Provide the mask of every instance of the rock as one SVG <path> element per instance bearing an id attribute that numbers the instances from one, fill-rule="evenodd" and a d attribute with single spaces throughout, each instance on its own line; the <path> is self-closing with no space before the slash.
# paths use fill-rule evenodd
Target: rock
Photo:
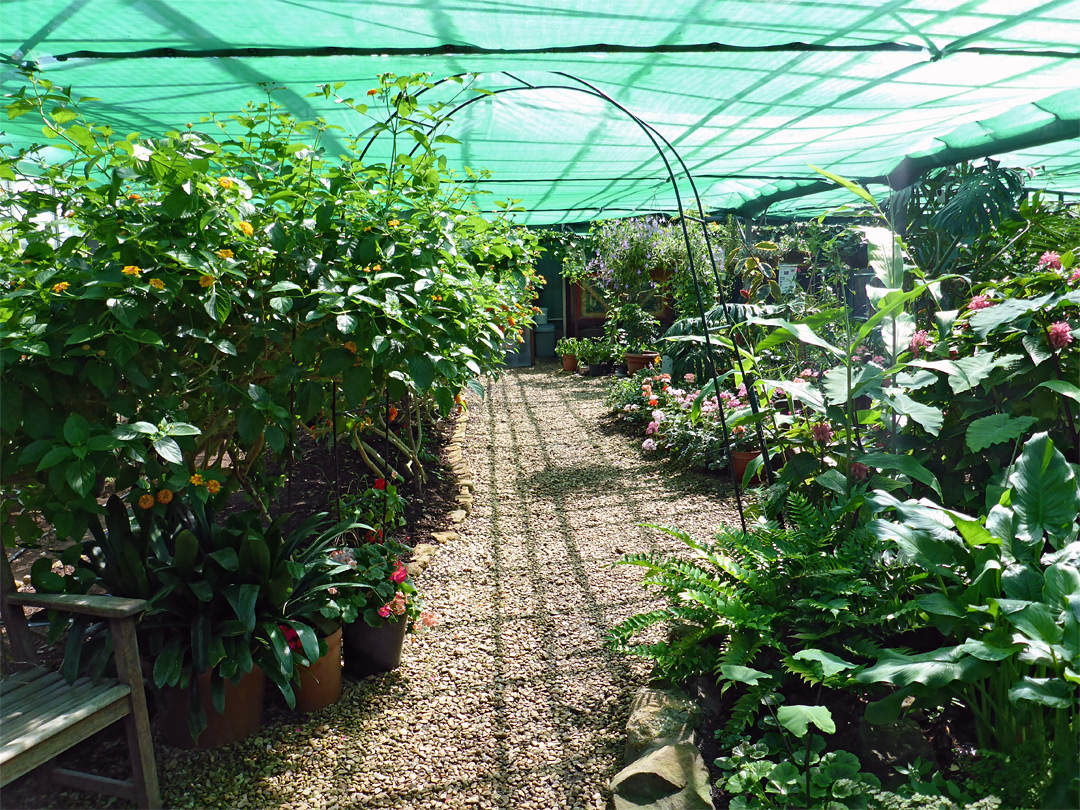
<path id="1" fill-rule="evenodd" d="M 406 564 L 406 570 L 410 577 L 415 578 L 419 577 L 424 571 L 426 566 L 422 565 L 419 561 L 411 561 Z"/>
<path id="2" fill-rule="evenodd" d="M 475 484 L 471 476 L 464 476 L 459 479 L 458 483 L 461 487 L 463 491 L 475 492 Z"/>
<path id="3" fill-rule="evenodd" d="M 425 557 L 432 557 L 438 553 L 439 549 L 438 545 L 425 543 L 421 543 L 416 545 L 413 551 L 413 555 L 414 559 Z"/>
<path id="4" fill-rule="evenodd" d="M 448 517 L 452 523 L 457 524 L 463 523 L 469 514 L 464 510 L 455 510 L 450 512 Z"/>
<path id="5" fill-rule="evenodd" d="M 457 532 L 449 531 L 440 531 L 431 533 L 431 537 L 434 542 L 438 544 L 445 544 L 455 540 L 459 540 L 461 536 Z"/>
<path id="6" fill-rule="evenodd" d="M 701 709 L 680 689 L 647 687 L 638 691 L 631 704 L 629 718 L 627 722 L 627 739 L 623 761 L 629 765 L 647 748 L 662 741 L 695 743 L 694 730 L 702 718 Z"/>
<path id="7" fill-rule="evenodd" d="M 472 495 L 457 495 L 455 499 L 458 504 L 471 511 L 474 500 Z"/>
<path id="8" fill-rule="evenodd" d="M 656 745 L 646 749 L 641 757 L 618 773 L 611 782 L 614 810 L 713 810 L 709 775 L 702 757 L 696 746 L 689 742 Z"/>

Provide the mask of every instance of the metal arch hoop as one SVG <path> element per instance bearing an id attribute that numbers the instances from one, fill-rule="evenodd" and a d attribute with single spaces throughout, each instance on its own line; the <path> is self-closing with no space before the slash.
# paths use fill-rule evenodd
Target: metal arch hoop
<path id="1" fill-rule="evenodd" d="M 504 71 L 506 76 L 521 83 L 520 87 L 501 88 L 466 100 L 452 108 L 444 117 L 447 121 L 464 108 L 491 96 L 512 92 L 559 89 L 582 93 L 600 99 L 616 108 L 636 124 L 651 142 L 663 162 L 675 195 L 679 213 L 679 220 L 687 252 L 688 264 L 692 274 L 705 343 L 709 370 L 716 397 L 720 391 L 716 368 L 715 354 L 701 291 L 701 286 L 690 240 L 687 218 L 675 173 L 663 147 L 667 147 L 675 157 L 688 180 L 701 218 L 696 220 L 701 224 L 722 307 L 729 326 L 733 326 L 730 310 L 724 295 L 698 189 L 688 168 L 676 149 L 660 132 L 605 93 L 584 80 L 564 72 L 552 72 L 581 85 L 559 84 L 532 85 Z M 747 529 L 742 499 L 742 488 L 734 473 L 734 464 L 728 464 L 741 526 L 744 533 Z M 756 420 L 757 434 L 767 479 L 772 484 L 773 476 L 760 420 Z M 731 457 L 730 439 L 723 407 L 717 409 L 724 434 L 725 452 Z M 747 388 L 749 402 L 754 415 L 760 411 L 752 380 Z M 380 133 L 373 133 L 358 158 L 362 160 Z M 733 353 L 744 380 L 748 379 L 737 347 Z M 417 96 L 449 80 L 443 79 L 418 92 Z M 396 111 L 387 119 L 387 123 L 400 116 Z M 409 154 L 414 154 L 421 144 L 417 144 Z"/>

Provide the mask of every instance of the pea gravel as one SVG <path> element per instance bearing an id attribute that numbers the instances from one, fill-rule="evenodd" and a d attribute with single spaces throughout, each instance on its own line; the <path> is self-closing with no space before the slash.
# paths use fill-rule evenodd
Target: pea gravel
<path id="1" fill-rule="evenodd" d="M 721 521 L 735 526 L 733 506 L 715 479 L 683 471 L 640 449 L 640 442 L 610 429 L 601 402 L 605 381 L 567 375 L 550 364 L 510 372 L 487 386 L 484 399 L 471 395 L 464 454 L 475 482 L 475 502 L 459 538 L 443 546 L 418 583 L 441 623 L 422 636 L 409 636 L 400 670 L 360 682 L 347 681 L 341 703 L 308 717 L 278 712 L 257 737 L 217 751 L 183 752 L 158 746 L 158 763 L 166 807 L 277 808 L 387 808 L 421 810 L 488 808 L 601 810 L 611 801 L 607 783 L 621 768 L 629 701 L 648 676 L 647 664 L 604 650 L 602 642 L 610 626 L 654 603 L 639 586 L 640 568 L 609 565 L 623 553 L 676 547 L 678 542 L 634 524 L 652 522 L 676 525 L 705 538 Z M 79 793 L 52 796 L 77 807 L 102 799 Z"/>

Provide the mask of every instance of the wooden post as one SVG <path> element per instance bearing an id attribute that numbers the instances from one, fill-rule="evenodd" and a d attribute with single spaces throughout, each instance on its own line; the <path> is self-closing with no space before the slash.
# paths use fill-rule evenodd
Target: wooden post
<path id="1" fill-rule="evenodd" d="M 124 720 L 133 773 L 137 806 L 154 810 L 162 807 L 161 802 L 151 733 L 133 618 L 111 619 L 110 628 L 113 636 L 114 652 L 119 681 L 130 686 L 131 713 Z"/>

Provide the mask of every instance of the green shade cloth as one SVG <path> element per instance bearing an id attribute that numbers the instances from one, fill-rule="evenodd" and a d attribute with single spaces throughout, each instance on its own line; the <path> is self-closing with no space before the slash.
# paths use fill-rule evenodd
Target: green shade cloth
<path id="1" fill-rule="evenodd" d="M 85 105 L 90 118 L 150 137 L 211 113 L 230 114 L 261 95 L 260 81 L 280 86 L 272 97 L 304 120 L 320 116 L 354 134 L 370 123 L 330 100 L 305 97 L 320 84 L 347 81 L 346 93 L 361 98 L 379 73 L 480 74 L 474 84 L 491 91 L 528 86 L 471 104 L 456 115 L 449 133 L 462 142 L 446 149 L 452 168 L 488 168 L 493 176 L 481 182 L 494 199 L 520 199 L 529 224 L 562 223 L 677 209 L 664 163 L 638 125 L 603 99 L 551 85 L 575 85 L 559 71 L 593 84 L 650 124 L 674 144 L 697 180 L 706 210 L 807 215 L 851 198 L 829 189 L 808 163 L 857 180 L 902 183 L 926 168 L 984 156 L 1038 169 L 1032 185 L 1056 192 L 1080 193 L 1080 0 L 837 0 L 833 2 L 684 0 L 625 2 L 426 0 L 375 3 L 340 0 L 263 0 L 243 3 L 214 0 L 4 0 L 0 35 L 5 93 L 21 85 L 14 63 L 36 61 L 47 78 L 102 100 Z M 9 143 L 41 141 L 40 126 L 26 116 L 2 124 Z M 427 96 L 447 100 L 461 88 L 446 83 Z M 390 144 L 377 141 L 367 160 L 385 160 Z"/>

